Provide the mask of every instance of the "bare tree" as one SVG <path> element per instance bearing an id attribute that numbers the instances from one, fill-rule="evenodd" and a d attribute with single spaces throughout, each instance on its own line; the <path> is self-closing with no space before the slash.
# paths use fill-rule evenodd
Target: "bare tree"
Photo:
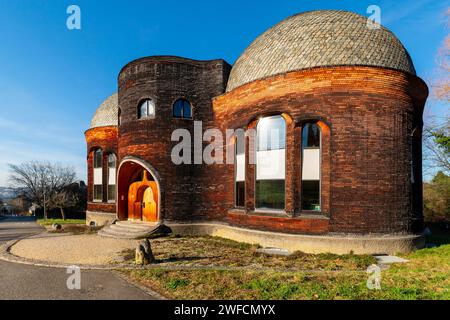
<path id="1" fill-rule="evenodd" d="M 450 120 L 446 114 L 444 117 L 430 116 L 424 129 L 423 140 L 424 138 L 424 164 L 426 170 L 436 172 L 442 170 L 446 175 L 450 175 Z M 438 67 L 432 81 L 432 98 L 435 103 L 443 103 L 444 106 L 447 106 L 450 99 L 450 34 L 448 34 L 438 52 L 436 63 Z M 446 28 L 448 30 L 450 23 L 450 9 L 447 9 L 446 14 L 447 21 Z"/>
<path id="2" fill-rule="evenodd" d="M 77 206 L 80 200 L 76 193 L 74 193 L 70 190 L 62 190 L 57 192 L 56 192 L 50 197 L 49 202 L 49 208 L 52 209 L 59 209 L 63 220 L 66 220 L 65 209 L 69 207 L 73 207 Z"/>
<path id="3" fill-rule="evenodd" d="M 445 174 L 450 175 L 450 151 L 449 147 L 450 127 L 450 121 L 447 119 L 446 123 L 439 125 L 436 124 L 432 125 L 428 125 L 424 130 L 423 138 L 425 150 L 424 149 L 425 164 L 427 169 L 436 170 L 442 170 Z"/>
<path id="4" fill-rule="evenodd" d="M 54 197 L 55 193 L 62 191 L 66 187 L 74 182 L 76 174 L 72 167 L 65 167 L 59 164 L 55 164 L 48 162 L 42 162 L 32 161 L 16 165 L 10 164 L 10 182 L 15 186 L 21 189 L 22 193 L 31 201 L 38 205 L 39 207 L 44 208 L 44 216 L 46 220 L 48 216 L 47 211 L 50 206 L 52 197 Z"/>
<path id="5" fill-rule="evenodd" d="M 432 85 L 433 93 L 433 97 L 440 101 L 449 102 L 450 100 L 450 34 L 448 34 L 445 39 L 441 47 L 438 52 L 437 59 L 436 64 L 437 62 L 438 68 L 435 78 Z M 450 9 L 447 9 L 446 16 L 447 20 L 446 29 L 448 30 L 450 23 Z"/>

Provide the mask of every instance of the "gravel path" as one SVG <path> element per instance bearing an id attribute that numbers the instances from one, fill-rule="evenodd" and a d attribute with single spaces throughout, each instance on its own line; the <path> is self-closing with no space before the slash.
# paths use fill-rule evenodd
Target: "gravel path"
<path id="1" fill-rule="evenodd" d="M 60 235 L 56 236 L 42 235 L 20 241 L 12 247 L 10 252 L 14 255 L 24 258 L 41 261 L 60 264 L 89 265 L 107 265 L 121 262 L 120 252 L 127 249 L 135 249 L 138 243 L 136 240 L 127 240 L 107 238 L 101 237 L 97 235 Z"/>

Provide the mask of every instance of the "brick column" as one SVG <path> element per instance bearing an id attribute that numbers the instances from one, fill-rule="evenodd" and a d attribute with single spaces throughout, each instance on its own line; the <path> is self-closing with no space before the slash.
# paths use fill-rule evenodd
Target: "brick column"
<path id="1" fill-rule="evenodd" d="M 286 149 L 285 188 L 285 212 L 293 216 L 295 212 L 295 155 L 295 139 L 294 134 L 295 128 L 295 124 L 291 117 L 287 115 L 283 115 L 286 121 Z"/>
<path id="2" fill-rule="evenodd" d="M 256 143 L 257 145 L 256 137 L 256 133 L 253 137 L 247 133 L 246 138 L 246 152 L 246 169 L 245 176 L 246 174 L 245 189 L 245 208 L 247 213 L 255 210 L 256 202 L 255 195 L 256 173 Z M 252 130 L 256 130 L 257 121 L 256 120 L 249 124 L 248 129 Z M 250 164 L 251 152 L 253 152 L 252 159 L 254 159 L 254 164 Z M 251 143 L 252 137 L 253 139 L 253 143 Z"/>
<path id="3" fill-rule="evenodd" d="M 296 126 L 294 129 L 294 151 L 293 151 L 295 159 L 294 164 L 294 174 L 293 172 L 294 180 L 294 211 L 297 216 L 301 210 L 301 197 L 302 187 L 301 183 L 302 179 L 302 134 L 303 126 Z"/>
<path id="4" fill-rule="evenodd" d="M 93 151 L 89 150 L 88 149 L 87 166 L 87 186 L 88 192 L 87 190 L 88 198 L 88 202 L 93 202 Z"/>
<path id="5" fill-rule="evenodd" d="M 318 121 L 318 125 L 320 126 L 321 130 L 322 137 L 321 150 L 321 212 L 325 215 L 330 215 L 330 187 L 331 183 L 330 179 L 331 173 L 331 131 L 328 125 L 321 121 Z"/>

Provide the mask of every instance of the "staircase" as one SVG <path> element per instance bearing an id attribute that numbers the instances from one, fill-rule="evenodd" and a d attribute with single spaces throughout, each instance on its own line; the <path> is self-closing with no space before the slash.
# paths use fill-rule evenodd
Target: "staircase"
<path id="1" fill-rule="evenodd" d="M 98 232 L 98 235 L 105 237 L 115 238 L 120 239 L 144 239 L 153 236 L 157 234 L 166 234 L 171 232 L 164 226 L 159 223 L 138 222 L 124 221 L 119 221 L 113 224 L 106 226 Z"/>

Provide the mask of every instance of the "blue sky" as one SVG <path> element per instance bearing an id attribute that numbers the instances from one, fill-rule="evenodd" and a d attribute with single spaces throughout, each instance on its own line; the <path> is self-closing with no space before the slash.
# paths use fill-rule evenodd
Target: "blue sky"
<path id="1" fill-rule="evenodd" d="M 204 0 L 178 1 L 172 0 L 159 1 L 91 0 L 0 0 L 0 123 L 0 186 L 7 186 L 7 164 L 35 160 L 51 160 L 74 166 L 80 179 L 86 180 L 84 131 L 88 128 L 91 117 L 100 103 L 117 90 L 116 79 L 121 67 L 131 60 L 144 56 L 165 54 L 178 55 L 195 59 L 207 59 L 222 58 L 232 64 L 246 47 L 260 34 L 273 25 L 293 14 L 314 9 L 339 9 L 352 11 L 366 15 L 367 7 L 372 4 L 380 5 L 382 12 L 382 23 L 397 35 L 411 54 L 420 77 L 427 81 L 431 78 L 436 67 L 435 62 L 436 53 L 446 34 L 444 13 L 450 2 L 441 0 L 393 1 L 358 0 L 322 1 L 280 0 L 274 1 L 248 0 L 210 1 Z M 66 8 L 72 4 L 80 5 L 82 17 L 82 30 L 69 31 L 66 27 Z M 443 114 L 445 106 L 434 106 L 434 114 Z"/>

